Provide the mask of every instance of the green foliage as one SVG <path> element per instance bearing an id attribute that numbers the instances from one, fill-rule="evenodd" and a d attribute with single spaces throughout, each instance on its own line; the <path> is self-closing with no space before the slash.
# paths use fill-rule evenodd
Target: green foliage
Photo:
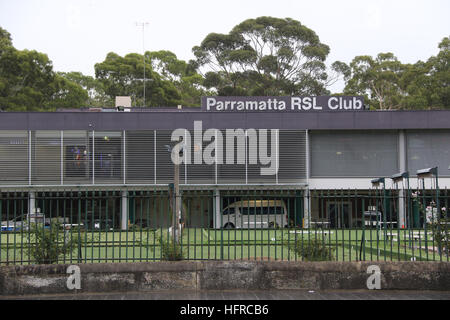
<path id="1" fill-rule="evenodd" d="M 11 34 L 6 30 L 0 27 L 0 56 L 4 50 L 9 47 L 12 47 L 12 41 Z"/>
<path id="2" fill-rule="evenodd" d="M 144 59 L 142 55 L 132 53 L 122 57 L 114 53 L 109 53 L 104 62 L 95 64 L 95 69 L 96 77 L 102 85 L 106 94 L 111 100 L 118 96 L 132 96 L 135 106 L 144 106 Z M 162 79 L 160 75 L 153 70 L 150 59 L 146 53 L 145 61 L 146 97 L 145 106 L 174 106 L 182 104 L 181 96 L 174 84 L 170 81 Z"/>
<path id="3" fill-rule="evenodd" d="M 73 252 L 78 248 L 79 237 L 73 233 L 64 232 L 58 222 L 52 222 L 49 228 L 47 228 L 42 224 L 31 224 L 28 235 L 29 239 L 29 245 L 27 249 L 27 252 L 30 258 L 38 264 L 56 264 L 60 258 Z"/>
<path id="4" fill-rule="evenodd" d="M 157 240 L 160 245 L 161 251 L 161 260 L 166 261 L 179 261 L 184 260 L 184 252 L 182 248 L 180 243 L 176 242 L 172 237 L 167 238 L 159 237 Z"/>
<path id="5" fill-rule="evenodd" d="M 146 54 L 149 58 L 151 62 L 153 70 L 159 74 L 163 80 L 173 83 L 181 96 L 182 104 L 185 106 L 199 106 L 201 102 L 201 97 L 211 94 L 203 86 L 204 78 L 196 72 L 196 68 L 194 64 L 179 60 L 175 54 L 169 51 L 159 51 L 155 52 L 147 52 Z"/>
<path id="6" fill-rule="evenodd" d="M 372 108 L 382 110 L 405 109 L 439 109 L 450 108 L 450 40 L 446 36 L 439 45 L 440 50 L 437 56 L 433 56 L 426 62 L 419 61 L 414 64 L 403 64 L 391 53 L 381 53 L 375 58 L 368 56 L 356 56 L 347 68 L 344 64 L 338 65 L 336 70 L 343 75 L 346 82 L 345 94 L 363 95 Z"/>
<path id="7" fill-rule="evenodd" d="M 94 107 L 98 107 L 113 106 L 114 102 L 110 97 L 106 95 L 102 83 L 96 79 L 90 76 L 86 76 L 79 72 L 72 72 L 66 73 L 60 72 L 59 75 L 64 78 L 70 81 L 79 85 L 88 95 L 87 100 L 87 105 Z"/>
<path id="8" fill-rule="evenodd" d="M 350 65 L 351 75 L 347 82 L 344 93 L 349 94 L 362 95 L 369 98 L 369 104 L 381 110 L 389 110 L 398 108 L 401 101 L 401 90 L 399 83 L 404 67 L 392 53 L 380 53 L 375 59 L 369 56 L 359 56 L 353 59 Z"/>
<path id="9" fill-rule="evenodd" d="M 53 70 L 52 64 L 47 55 L 33 50 L 18 50 L 13 47 L 9 33 L 0 28 L 0 107 L 6 111 L 53 111 L 59 108 L 63 108 L 68 107 L 75 108 L 83 106 L 86 101 L 88 96 L 84 90 L 76 84 L 57 75 Z"/>
<path id="10" fill-rule="evenodd" d="M 430 216 L 427 220 L 427 211 L 424 207 L 423 203 L 419 200 L 418 195 L 420 193 L 412 193 L 412 200 L 417 206 L 419 210 L 422 215 L 424 221 L 427 221 L 428 230 L 431 230 L 433 237 L 433 243 L 436 243 L 439 255 L 443 254 L 449 255 L 450 247 L 450 227 L 449 229 L 450 220 L 445 207 L 439 208 L 439 211 L 436 207 L 436 204 L 433 200 L 428 208 L 430 212 Z"/>
<path id="11" fill-rule="evenodd" d="M 159 248 L 161 253 L 161 260 L 166 261 L 180 261 L 185 259 L 185 247 L 182 247 L 181 243 L 174 240 L 173 235 L 169 232 L 161 232 L 158 236 L 156 231 L 153 235 L 146 238 L 144 237 L 140 241 L 140 245 L 149 249 L 153 251 L 157 248 Z"/>
<path id="12" fill-rule="evenodd" d="M 254 19 L 249 19 L 234 27 L 229 34 L 211 33 L 202 41 L 201 45 L 193 48 L 193 52 L 196 57 L 195 65 L 199 67 L 205 67 L 211 70 L 205 77 L 205 86 L 209 88 L 215 88 L 219 95 L 318 95 L 327 93 L 326 86 L 327 74 L 324 62 L 330 50 L 328 46 L 321 43 L 317 35 L 310 29 L 293 19 L 282 19 L 270 17 L 261 17 Z"/>
<path id="13" fill-rule="evenodd" d="M 294 243 L 285 241 L 285 246 L 291 251 L 300 256 L 306 261 L 330 261 L 335 260 L 334 249 L 327 245 L 326 240 L 319 238 L 314 238 L 307 241 L 304 239 L 297 239 Z"/>
<path id="14" fill-rule="evenodd" d="M 328 71 L 325 62 L 331 48 L 322 43 L 316 33 L 299 22 L 289 18 L 259 17 L 246 20 L 236 26 L 227 34 L 209 33 L 200 45 L 193 48 L 195 59 L 188 62 L 178 59 L 174 53 L 166 50 L 145 53 L 146 87 L 146 106 L 199 106 L 201 96 L 217 94 L 223 96 L 257 96 L 324 95 L 331 93 L 326 89 L 343 77 L 346 84 L 343 95 L 363 95 L 372 109 L 386 110 L 401 109 L 450 109 L 450 39 L 446 36 L 439 44 L 439 53 L 424 62 L 420 61 L 413 64 L 403 64 L 391 53 L 381 53 L 374 57 L 357 55 L 349 65 L 336 60 Z M 0 27 L 0 109 L 7 111 L 54 111 L 61 108 L 77 108 L 87 106 L 101 107 L 114 106 L 115 96 L 132 96 L 133 106 L 144 106 L 144 56 L 132 52 L 122 57 L 114 53 L 109 53 L 104 61 L 95 65 L 95 77 L 86 76 L 79 72 L 56 73 L 47 55 L 34 51 L 14 49 L 10 32 Z"/>
<path id="15" fill-rule="evenodd" d="M 441 218 L 434 221 L 431 226 L 434 241 L 436 242 L 438 249 L 438 254 L 441 255 L 442 253 L 449 256 L 450 250 L 450 231 L 449 227 L 450 219 L 442 216 Z"/>

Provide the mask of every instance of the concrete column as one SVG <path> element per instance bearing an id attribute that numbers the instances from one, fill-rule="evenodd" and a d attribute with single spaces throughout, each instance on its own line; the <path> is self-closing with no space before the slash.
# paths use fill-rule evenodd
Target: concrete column
<path id="1" fill-rule="evenodd" d="M 214 228 L 218 229 L 222 227 L 221 224 L 222 219 L 221 218 L 221 201 L 220 192 L 217 188 L 217 190 L 215 190 L 214 198 L 215 196 L 215 207 L 214 220 L 213 225 L 214 223 Z"/>
<path id="2" fill-rule="evenodd" d="M 129 218 L 128 209 L 128 193 L 127 191 L 123 191 L 122 194 L 122 201 L 121 220 L 121 230 L 127 230 L 128 228 L 128 222 Z"/>
<path id="3" fill-rule="evenodd" d="M 306 179 L 307 187 L 304 192 L 304 228 L 310 228 L 311 216 L 311 203 L 310 194 L 309 183 L 311 174 L 310 161 L 310 134 L 309 130 L 306 130 L 306 153 L 305 151 L 306 160 L 305 158 L 306 164 Z"/>
<path id="4" fill-rule="evenodd" d="M 306 190 L 305 188 L 304 199 L 304 228 L 310 228 L 311 216 L 311 204 L 310 191 L 308 187 Z"/>
<path id="5" fill-rule="evenodd" d="M 175 232 L 175 240 L 178 242 L 181 238 L 181 199 L 179 183 L 180 177 L 180 166 L 179 164 L 175 164 L 174 169 L 174 180 L 175 206 L 173 214 L 174 214 L 173 219 L 173 229 Z"/>
<path id="6" fill-rule="evenodd" d="M 401 130 L 399 133 L 399 166 L 400 172 L 405 172 L 407 169 L 406 163 L 407 161 L 406 138 L 405 131 Z M 406 226 L 406 205 L 405 207 L 406 201 L 406 197 L 407 195 L 404 188 L 407 188 L 406 181 L 404 181 L 405 186 L 398 186 L 403 188 L 399 191 L 398 207 L 399 213 L 399 227 Z"/>
<path id="7" fill-rule="evenodd" d="M 29 195 L 29 208 L 28 213 L 31 214 L 35 213 L 36 207 L 36 205 L 35 192 L 31 192 L 30 190 Z"/>

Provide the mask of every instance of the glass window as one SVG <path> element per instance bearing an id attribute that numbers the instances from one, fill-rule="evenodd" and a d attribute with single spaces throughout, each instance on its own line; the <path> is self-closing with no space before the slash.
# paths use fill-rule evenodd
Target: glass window
<path id="1" fill-rule="evenodd" d="M 74 181 L 87 182 L 89 179 L 89 169 L 90 165 L 89 144 L 88 136 L 86 131 L 64 131 L 63 142 L 64 146 L 63 150 L 64 154 L 64 181 L 68 183 Z"/>
<path id="2" fill-rule="evenodd" d="M 224 215 L 231 215 L 235 214 L 235 208 L 233 207 L 228 208 L 224 209 L 223 214 Z"/>
<path id="3" fill-rule="evenodd" d="M 244 207 L 239 210 L 241 210 L 243 215 L 259 215 L 278 214 L 284 214 L 284 209 L 281 207 Z"/>

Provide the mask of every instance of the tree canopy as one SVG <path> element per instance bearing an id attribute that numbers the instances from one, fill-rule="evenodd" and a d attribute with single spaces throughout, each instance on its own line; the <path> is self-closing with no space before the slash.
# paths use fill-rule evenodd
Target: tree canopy
<path id="1" fill-rule="evenodd" d="M 60 76 L 54 72 L 52 64 L 47 55 L 33 50 L 18 50 L 13 47 L 10 34 L 5 30 L 0 27 L 0 108 L 9 111 L 53 111 L 59 108 L 74 108 L 82 106 L 87 101 L 87 93 L 78 85 Z"/>
<path id="2" fill-rule="evenodd" d="M 94 65 L 95 77 L 84 75 L 80 72 L 57 72 L 53 70 L 52 62 L 46 54 L 31 50 L 18 50 L 14 48 L 11 34 L 0 26 L 0 109 L 7 111 L 53 111 L 61 108 L 98 107 L 113 107 L 115 96 L 132 96 L 133 106 L 200 106 L 202 96 L 214 95 L 227 96 L 257 96 L 328 95 L 330 86 L 342 77 L 345 82 L 344 90 L 335 94 L 362 95 L 372 109 L 386 110 L 403 109 L 450 109 L 450 38 L 445 36 L 439 44 L 437 54 L 424 61 L 404 64 L 392 52 L 380 53 L 376 56 L 362 55 L 356 56 L 349 64 L 337 60 L 328 67 L 326 61 L 331 49 L 320 40 L 318 35 L 300 22 L 289 18 L 284 19 L 264 16 L 244 21 L 233 27 L 228 34 L 209 33 L 200 44 L 192 49 L 195 58 L 188 62 L 181 60 L 171 51 L 163 50 L 143 54 L 131 53 L 121 56 L 113 52 L 107 54 L 105 60 Z M 145 104 L 144 99 L 144 68 L 145 72 Z"/>
<path id="3" fill-rule="evenodd" d="M 193 52 L 197 59 L 191 63 L 198 67 L 206 69 L 205 76 L 205 86 L 217 89 L 218 95 L 292 95 L 313 94 L 318 95 L 326 93 L 327 75 L 325 61 L 330 51 L 329 47 L 321 42 L 315 32 L 303 25 L 298 21 L 288 18 L 284 19 L 269 17 L 260 17 L 255 19 L 249 19 L 234 27 L 229 34 L 210 33 L 199 46 L 193 47 Z"/>
<path id="4" fill-rule="evenodd" d="M 425 62 L 419 61 L 414 64 L 403 64 L 391 53 L 381 53 L 375 58 L 368 56 L 356 56 L 350 64 L 342 69 L 345 74 L 346 85 L 344 90 L 344 94 L 351 94 L 364 95 L 374 109 L 386 110 L 401 109 L 437 109 L 450 108 L 450 40 L 446 36 L 438 46 L 440 50 L 437 56 L 432 56 Z"/>

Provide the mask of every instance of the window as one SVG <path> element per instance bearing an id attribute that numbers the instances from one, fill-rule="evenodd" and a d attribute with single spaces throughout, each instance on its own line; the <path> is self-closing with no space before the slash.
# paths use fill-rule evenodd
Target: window
<path id="1" fill-rule="evenodd" d="M 244 207 L 239 209 L 241 211 L 243 215 L 261 215 L 284 214 L 284 208 L 282 207 Z"/>
<path id="2" fill-rule="evenodd" d="M 235 214 L 235 208 L 233 207 L 229 207 L 231 208 L 227 208 L 223 211 L 223 215 L 231 215 Z"/>

